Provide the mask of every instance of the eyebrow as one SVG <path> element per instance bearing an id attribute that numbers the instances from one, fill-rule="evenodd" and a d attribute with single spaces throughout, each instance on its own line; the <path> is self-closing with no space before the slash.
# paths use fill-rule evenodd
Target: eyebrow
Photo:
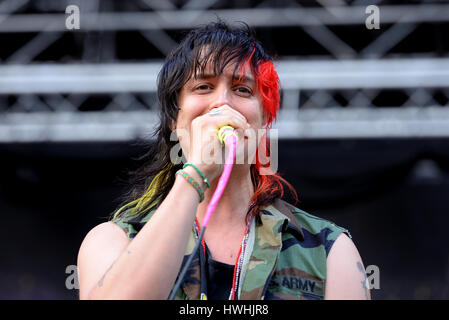
<path id="1" fill-rule="evenodd" d="M 237 74 L 231 78 L 234 81 L 240 81 L 240 78 L 242 78 L 242 82 L 246 82 L 253 83 L 255 82 L 253 77 L 245 75 L 246 76 L 241 77 L 241 76 Z M 217 77 L 215 74 L 211 73 L 203 73 L 205 74 L 200 74 L 195 78 L 197 79 L 206 80 L 208 79 Z"/>

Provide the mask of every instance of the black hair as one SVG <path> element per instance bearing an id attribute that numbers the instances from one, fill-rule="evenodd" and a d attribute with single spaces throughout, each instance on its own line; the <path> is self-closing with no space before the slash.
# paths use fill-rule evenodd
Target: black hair
<path id="1" fill-rule="evenodd" d="M 151 144 L 148 151 L 140 160 L 145 159 L 147 163 L 140 169 L 132 174 L 131 181 L 132 189 L 124 196 L 124 205 L 114 214 L 114 218 L 127 213 L 137 215 L 145 214 L 167 196 L 174 183 L 176 171 L 182 168 L 182 163 L 173 164 L 170 159 L 170 153 L 172 149 L 178 142 L 172 139 L 172 123 L 176 123 L 179 109 L 178 104 L 178 98 L 180 90 L 191 77 L 195 77 L 204 73 L 206 66 L 212 66 L 216 76 L 220 75 L 228 64 L 235 63 L 235 72 L 242 63 L 248 61 L 250 66 L 256 77 L 259 63 L 272 60 L 256 40 L 254 34 L 247 24 L 242 23 L 237 26 L 231 26 L 219 20 L 193 30 L 188 33 L 181 42 L 168 56 L 158 76 L 157 85 L 157 94 L 160 107 L 159 116 L 160 122 L 153 134 L 155 142 Z M 273 194 L 263 201 L 272 201 L 280 194 Z M 253 171 L 252 177 L 254 181 L 255 176 Z"/>

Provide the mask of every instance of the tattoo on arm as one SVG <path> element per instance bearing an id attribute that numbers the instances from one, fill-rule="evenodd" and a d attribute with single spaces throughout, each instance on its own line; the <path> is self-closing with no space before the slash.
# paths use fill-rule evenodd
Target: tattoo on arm
<path id="1" fill-rule="evenodd" d="M 114 264 L 113 262 L 111 265 L 104 274 L 98 283 L 98 286 L 101 287 L 103 286 L 103 282 L 106 275 L 111 269 Z"/>
<path id="2" fill-rule="evenodd" d="M 106 275 L 111 269 L 115 262 L 111 264 L 111 265 L 104 274 L 98 283 L 98 286 L 101 287 L 103 286 L 103 282 Z M 128 254 L 128 255 L 132 253 L 129 249 L 126 249 Z"/>
<path id="3" fill-rule="evenodd" d="M 359 270 L 362 274 L 363 276 L 363 280 L 361 282 L 363 288 L 365 293 L 365 297 L 368 301 L 369 300 L 368 289 L 367 285 L 368 283 L 367 277 L 362 264 L 360 263 L 362 262 L 357 261 L 357 266 Z"/>

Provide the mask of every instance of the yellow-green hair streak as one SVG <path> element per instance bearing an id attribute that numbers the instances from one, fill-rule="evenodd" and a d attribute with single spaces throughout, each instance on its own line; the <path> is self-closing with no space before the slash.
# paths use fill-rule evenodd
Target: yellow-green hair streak
<path id="1" fill-rule="evenodd" d="M 166 183 L 169 178 L 171 167 L 172 169 L 173 165 L 170 161 L 166 167 L 157 174 L 152 180 L 150 184 L 145 191 L 141 197 L 130 202 L 124 205 L 117 210 L 114 214 L 112 220 L 114 220 L 122 213 L 126 211 L 126 217 L 133 217 L 148 211 L 155 207 L 158 203 L 159 198 L 155 199 L 157 192 L 164 183 Z"/>

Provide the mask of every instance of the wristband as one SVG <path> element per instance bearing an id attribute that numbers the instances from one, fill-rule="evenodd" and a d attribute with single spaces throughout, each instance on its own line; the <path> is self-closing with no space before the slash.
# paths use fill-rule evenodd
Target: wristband
<path id="1" fill-rule="evenodd" d="M 196 170 L 203 180 L 204 183 L 206 184 L 207 188 L 210 188 L 210 185 L 207 179 L 203 173 L 198 169 L 198 167 L 193 164 L 189 162 L 188 162 L 184 164 L 183 169 L 187 166 L 191 166 Z"/>
<path id="2" fill-rule="evenodd" d="M 203 189 L 201 187 L 198 182 L 196 182 L 194 178 L 190 176 L 187 172 L 181 169 L 176 172 L 176 175 L 180 175 L 194 187 L 197 191 L 199 195 L 200 199 L 200 204 L 204 199 L 205 197 Z"/>

